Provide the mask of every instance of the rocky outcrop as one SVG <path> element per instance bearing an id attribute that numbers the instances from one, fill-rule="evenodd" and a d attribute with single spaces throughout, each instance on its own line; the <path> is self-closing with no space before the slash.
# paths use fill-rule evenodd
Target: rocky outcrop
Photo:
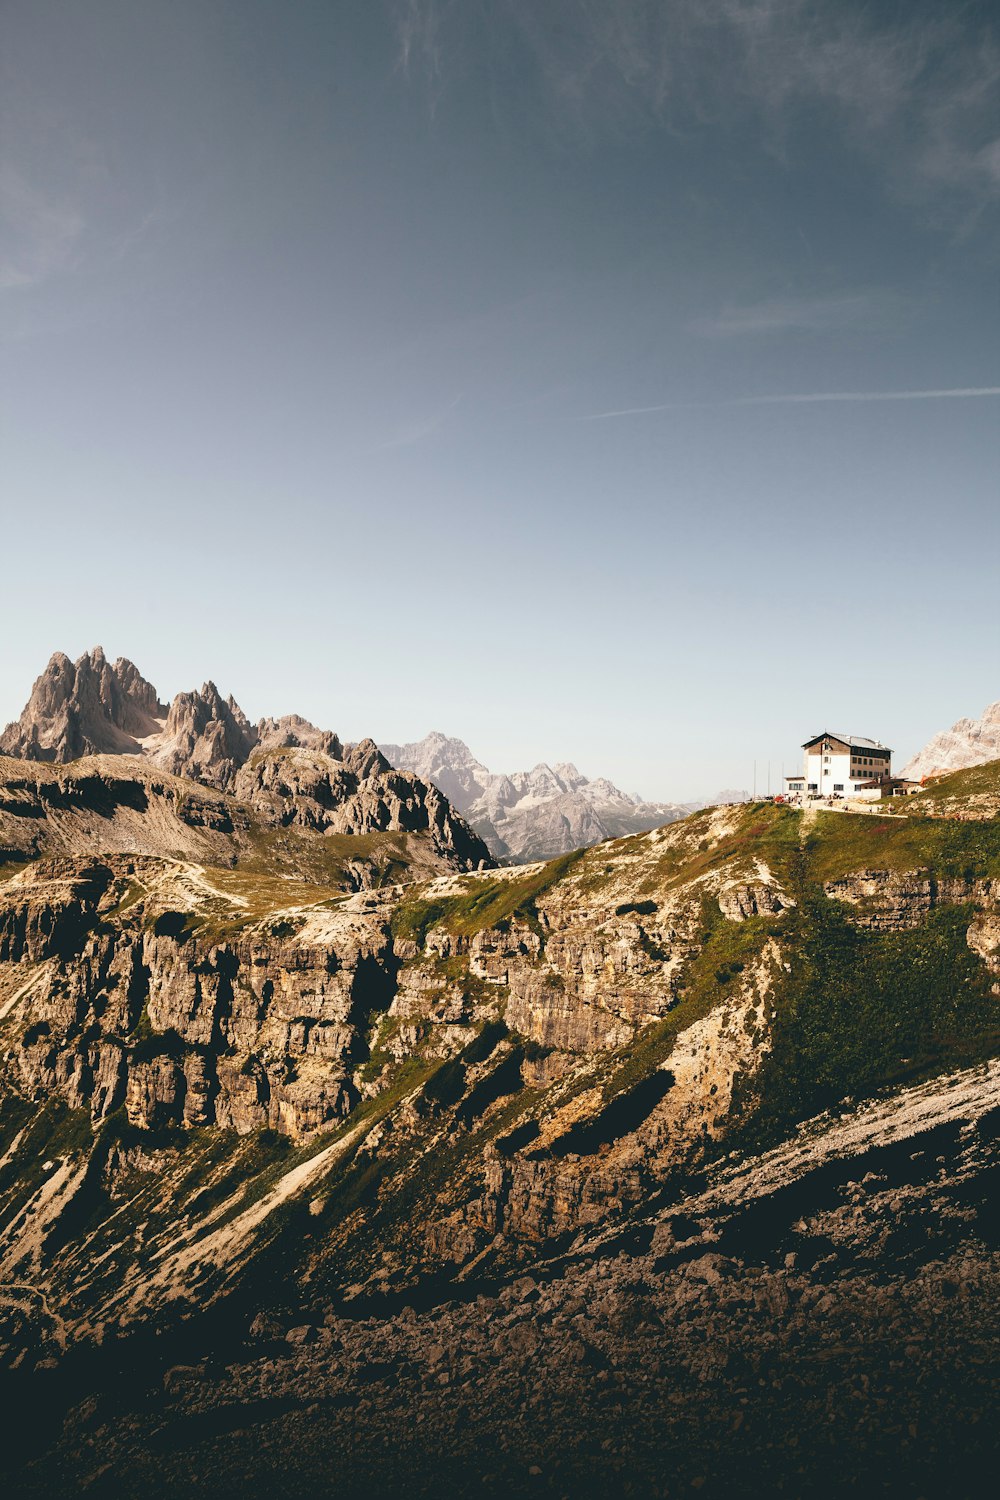
<path id="1" fill-rule="evenodd" d="M 249 811 L 216 791 L 156 771 L 145 759 L 95 755 L 66 766 L 0 759 L 0 860 L 24 861 L 44 855 L 88 854 L 96 850 L 168 855 L 227 865 L 234 863 L 250 834 Z"/>
<path id="2" fill-rule="evenodd" d="M 991 904 L 1000 900 L 1000 881 L 954 877 L 938 877 L 929 869 L 894 871 L 866 868 L 824 884 L 825 894 L 831 899 L 843 902 L 852 908 L 851 919 L 856 926 L 873 930 L 901 931 L 918 927 L 934 908 L 968 902 Z"/>
<path id="3" fill-rule="evenodd" d="M 159 732 L 168 710 L 159 702 L 154 688 L 142 677 L 135 665 L 123 658 L 110 665 L 99 646 L 73 663 L 62 652 L 53 655 L 44 673 L 36 680 L 27 704 L 18 721 L 7 726 L 0 738 L 0 754 L 23 759 L 65 763 L 89 754 L 138 754 L 141 750 L 139 739 Z"/>
<path id="4" fill-rule="evenodd" d="M 937 734 L 903 768 L 900 774 L 908 778 L 919 779 L 936 776 L 1000 759 L 1000 700 L 986 707 L 979 719 L 962 718 L 948 729 Z"/>
<path id="5" fill-rule="evenodd" d="M 224 699 L 210 680 L 199 691 L 180 693 L 173 700 L 161 735 L 149 751 L 152 758 L 173 774 L 187 777 L 227 790 L 232 789 L 239 767 L 243 765 L 256 742 L 256 733 L 233 698 Z"/>
<path id="6" fill-rule="evenodd" d="M 268 718 L 260 720 L 256 727 L 256 749 L 261 752 L 286 748 L 297 748 L 314 751 L 336 760 L 343 759 L 343 747 L 338 736 L 332 732 L 320 730 L 298 715 L 291 714 L 278 719 Z"/>
<path id="7" fill-rule="evenodd" d="M 791 904 L 786 894 L 775 888 L 773 883 L 757 880 L 753 881 L 727 883 L 720 890 L 718 900 L 720 911 L 729 921 L 744 921 L 756 916 L 775 916 Z"/>
<path id="8" fill-rule="evenodd" d="M 331 737 L 337 756 L 320 750 L 296 748 L 256 751 L 234 779 L 235 796 L 252 807 L 264 821 L 280 827 L 298 826 L 321 834 L 362 835 L 377 831 L 429 833 L 435 848 L 457 860 L 464 869 L 492 862 L 487 849 L 438 790 L 411 774 L 394 770 L 370 739 L 344 749 Z"/>
<path id="9" fill-rule="evenodd" d="M 467 870 L 489 861 L 488 852 L 438 792 L 385 766 L 369 743 L 348 749 L 344 763 L 313 752 L 291 750 L 267 754 L 244 771 L 247 801 L 157 769 L 147 758 L 116 756 L 87 757 L 66 766 L 0 759 L 0 864 L 52 855 L 115 852 L 165 856 L 221 866 L 276 864 L 286 878 L 319 879 L 332 888 L 357 890 L 409 875 L 426 878 L 443 870 Z M 336 843 L 324 836 L 336 833 L 347 836 Z"/>
<path id="10" fill-rule="evenodd" d="M 588 779 L 571 763 L 539 764 L 530 771 L 506 775 L 490 773 L 462 741 L 434 731 L 417 743 L 381 746 L 391 764 L 412 771 L 439 787 L 468 819 L 496 857 L 518 863 L 542 860 L 605 840 L 651 829 L 681 818 L 701 804 L 648 803 L 622 792 L 606 778 Z"/>
<path id="11" fill-rule="evenodd" d="M 0 1085 L 7 1108 L 0 1187 L 0 1276 L 43 1292 L 78 1342 L 192 1309 L 248 1285 L 266 1284 L 271 1267 L 288 1267 L 287 1296 L 329 1296 L 340 1307 L 392 1296 L 394 1304 L 499 1284 L 514 1271 L 565 1256 L 604 1260 L 623 1244 L 630 1255 L 701 1263 L 689 1282 L 711 1287 L 734 1254 L 712 1184 L 731 1194 L 740 1153 L 778 1140 L 786 1156 L 759 1169 L 763 1198 L 789 1187 L 788 1160 L 826 1165 L 815 1140 L 842 1125 L 841 1153 L 857 1152 L 871 1121 L 844 1122 L 845 1100 L 879 1097 L 915 1058 L 947 1069 L 992 1055 L 998 956 L 995 826 L 814 817 L 775 807 L 709 809 L 689 820 L 545 865 L 436 878 L 354 894 L 292 879 L 280 863 L 258 869 L 93 852 L 85 859 L 41 860 L 0 880 Z M 368 785 L 397 819 L 410 814 L 408 779 L 367 743 L 333 755 L 295 745 L 253 755 L 240 772 L 249 802 L 203 788 L 206 803 L 245 810 L 261 848 L 283 858 L 286 839 L 337 849 L 332 820 Z M 823 1259 L 851 1205 L 824 1207 L 808 1253 Z M 781 1260 L 810 1236 L 802 1193 L 777 1199 L 793 1230 Z M 907 983 L 871 997 L 881 950 L 891 948 Z M 846 842 L 871 848 L 861 869 L 823 886 Z M 928 863 L 903 874 L 878 867 L 878 857 L 917 845 Z M 847 932 L 828 897 L 862 925 L 875 913 L 899 938 Z M 885 1132 L 914 1131 L 923 1095 Z M 942 901 L 965 907 L 955 919 L 933 917 Z M 74 769 L 43 768 L 73 786 Z"/>
<path id="12" fill-rule="evenodd" d="M 31 1424 L 11 1420 L 1 1460 L 10 1466 L 10 1492 L 37 1497 L 100 1487 L 112 1494 L 186 1493 L 211 1444 L 210 1484 L 236 1474 L 241 1494 L 270 1494 L 278 1467 L 286 1487 L 308 1495 L 328 1489 L 331 1472 L 346 1494 L 454 1493 L 528 1497 L 548 1489 L 585 1498 L 623 1491 L 652 1496 L 668 1493 L 755 1497 L 885 1492 L 912 1498 L 926 1493 L 988 1494 L 996 1463 L 1000 1266 L 990 1185 L 1000 1167 L 994 1074 L 909 1090 L 884 1113 L 855 1109 L 813 1124 L 804 1142 L 742 1161 L 638 1214 L 625 1229 L 598 1223 L 559 1254 L 547 1243 L 507 1276 L 471 1273 L 460 1294 L 405 1302 L 360 1289 L 349 1300 L 333 1296 L 321 1269 L 300 1280 L 264 1278 L 220 1325 L 197 1321 L 169 1342 L 157 1338 L 131 1386 L 106 1381 L 107 1353 L 80 1372 L 40 1439 Z M 60 1354 L 58 1323 L 46 1320 L 37 1295 L 23 1301 L 40 1323 L 21 1375 L 28 1402 L 58 1399 L 48 1377 Z M 309 1212 L 289 1235 L 305 1248 L 324 1218 Z"/>

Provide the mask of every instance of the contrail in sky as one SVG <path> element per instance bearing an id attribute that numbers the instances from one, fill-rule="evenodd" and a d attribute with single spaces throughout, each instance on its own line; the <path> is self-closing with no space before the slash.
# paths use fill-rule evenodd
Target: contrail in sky
<path id="1" fill-rule="evenodd" d="M 873 392 L 837 392 L 746 396 L 715 402 L 673 402 L 650 406 L 607 411 L 591 414 L 582 420 L 601 420 L 634 415 L 649 414 L 678 409 L 730 407 L 757 405 L 807 404 L 837 402 L 865 403 L 869 402 L 1000 397 L 1000 386 L 985 387 Z"/>

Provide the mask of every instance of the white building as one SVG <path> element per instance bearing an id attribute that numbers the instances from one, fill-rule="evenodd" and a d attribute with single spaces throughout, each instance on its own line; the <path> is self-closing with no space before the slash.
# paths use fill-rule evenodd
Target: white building
<path id="1" fill-rule="evenodd" d="M 851 797 L 874 798 L 881 796 L 884 784 L 891 779 L 891 750 L 880 743 L 867 738 L 825 731 L 804 743 L 804 765 L 802 774 L 786 777 L 786 794 L 792 798 L 829 797 L 844 798 Z"/>

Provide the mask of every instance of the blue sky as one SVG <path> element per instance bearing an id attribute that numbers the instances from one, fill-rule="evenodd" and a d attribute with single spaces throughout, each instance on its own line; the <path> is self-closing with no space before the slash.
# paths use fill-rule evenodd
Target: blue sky
<path id="1" fill-rule="evenodd" d="M 1000 282 L 1000 26 L 994 6 L 804 0 L 339 0 L 339 4 L 8 0 L 0 14 L 0 327 L 3 341 L 0 721 L 14 716 L 52 649 L 130 655 L 167 696 L 211 676 L 254 716 L 296 710 L 350 738 L 416 739 L 432 726 L 462 736 L 495 770 L 566 758 L 648 796 L 689 797 L 749 782 L 753 758 L 790 769 L 802 739 L 827 725 L 879 737 L 906 756 L 940 727 L 1000 696 Z"/>

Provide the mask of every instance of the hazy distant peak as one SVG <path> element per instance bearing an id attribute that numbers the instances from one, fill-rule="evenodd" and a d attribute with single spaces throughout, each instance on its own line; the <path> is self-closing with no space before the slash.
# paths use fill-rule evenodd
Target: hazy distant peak
<path id="1" fill-rule="evenodd" d="M 606 839 L 642 831 L 683 817 L 695 804 L 647 803 L 635 795 L 624 793 L 608 778 L 588 779 L 572 761 L 538 762 L 529 770 L 493 774 L 478 760 L 464 741 L 434 731 L 419 741 L 404 745 L 382 745 L 382 750 L 395 766 L 413 771 L 437 785 L 466 816 L 497 857 L 522 861 L 547 858 Z"/>

